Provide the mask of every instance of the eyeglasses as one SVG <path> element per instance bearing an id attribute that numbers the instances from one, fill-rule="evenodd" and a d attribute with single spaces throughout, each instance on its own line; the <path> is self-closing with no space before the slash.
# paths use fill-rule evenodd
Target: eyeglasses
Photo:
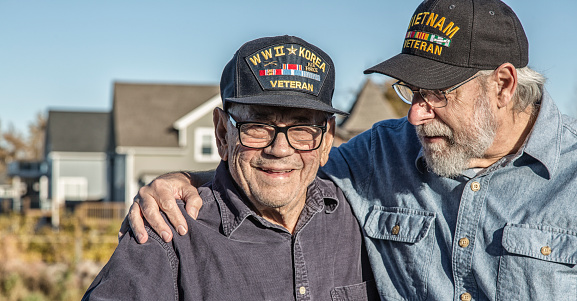
<path id="1" fill-rule="evenodd" d="M 418 92 L 425 101 L 429 105 L 434 108 L 441 108 L 446 106 L 448 102 L 446 96 L 448 94 L 470 81 L 474 79 L 480 75 L 476 75 L 452 87 L 445 90 L 436 90 L 420 89 L 422 88 L 415 89 L 411 87 L 400 81 L 398 81 L 392 85 L 395 91 L 402 101 L 408 104 L 412 104 L 415 96 L 415 92 Z"/>
<path id="2" fill-rule="evenodd" d="M 257 122 L 237 122 L 229 113 L 229 119 L 233 125 L 238 129 L 240 142 L 243 146 L 256 149 L 263 149 L 273 144 L 279 132 L 284 133 L 289 145 L 296 150 L 303 151 L 311 151 L 319 148 L 326 130 L 326 121 L 325 126 L 315 125 L 295 125 L 283 127 Z"/>

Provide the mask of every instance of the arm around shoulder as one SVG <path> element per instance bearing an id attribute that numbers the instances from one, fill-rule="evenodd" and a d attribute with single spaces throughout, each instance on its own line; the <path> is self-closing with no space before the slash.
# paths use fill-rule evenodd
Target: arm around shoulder
<path id="1" fill-rule="evenodd" d="M 148 235 L 144 229 L 144 219 L 148 222 L 155 231 L 161 235 L 164 241 L 168 242 L 172 240 L 172 233 L 168 225 L 162 217 L 160 211 L 164 211 L 169 220 L 181 236 L 188 232 L 187 224 L 183 215 L 176 205 L 176 199 L 183 200 L 186 204 L 185 208 L 188 214 L 194 218 L 196 218 L 202 205 L 202 201 L 198 194 L 197 187 L 211 180 L 214 176 L 215 170 L 202 172 L 188 172 L 184 171 L 168 173 L 160 176 L 147 185 L 141 187 L 134 199 L 128 215 L 128 220 L 131 228 L 137 235 L 139 243 L 145 243 L 148 239 Z M 120 237 L 126 232 L 127 226 L 120 229 Z M 122 225 L 128 225 L 127 221 Z"/>

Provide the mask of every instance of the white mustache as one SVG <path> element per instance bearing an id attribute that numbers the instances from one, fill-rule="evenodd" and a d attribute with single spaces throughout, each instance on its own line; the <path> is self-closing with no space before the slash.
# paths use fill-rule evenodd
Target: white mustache
<path id="1" fill-rule="evenodd" d="M 426 137 L 437 136 L 446 137 L 452 141 L 453 139 L 453 132 L 449 126 L 440 122 L 436 121 L 432 121 L 425 124 L 415 126 L 417 133 L 420 137 Z"/>

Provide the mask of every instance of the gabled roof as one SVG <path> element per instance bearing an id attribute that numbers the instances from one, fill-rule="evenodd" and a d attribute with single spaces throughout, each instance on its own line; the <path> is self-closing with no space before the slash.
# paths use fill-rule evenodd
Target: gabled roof
<path id="1" fill-rule="evenodd" d="M 384 86 L 373 83 L 369 78 L 365 83 L 358 94 L 349 115 L 341 122 L 337 130 L 337 135 L 346 140 L 347 140 L 364 131 L 371 128 L 373 124 L 384 119 L 399 118 L 398 114 L 384 95 Z"/>
<path id="2" fill-rule="evenodd" d="M 107 149 L 110 120 L 110 113 L 106 112 L 90 112 L 64 111 L 50 110 L 48 114 L 48 118 L 47 122 L 45 152 L 48 153 L 55 151 L 70 152 L 105 152 Z"/>
<path id="3" fill-rule="evenodd" d="M 178 85 L 156 84 L 115 83 L 114 88 L 113 115 L 115 142 L 115 146 L 131 147 L 136 146 L 167 147 L 178 147 L 178 132 L 173 126 L 175 122 L 219 93 L 219 87 L 215 85 Z"/>
<path id="4" fill-rule="evenodd" d="M 213 111 L 216 106 L 221 107 L 222 101 L 219 93 L 195 109 L 174 122 L 173 127 L 179 131 L 179 146 L 185 146 L 187 142 L 187 138 L 186 131 L 190 125 Z"/>

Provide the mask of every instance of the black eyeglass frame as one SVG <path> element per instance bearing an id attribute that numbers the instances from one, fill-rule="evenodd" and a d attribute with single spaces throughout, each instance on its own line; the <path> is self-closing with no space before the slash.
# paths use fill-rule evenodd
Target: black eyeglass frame
<path id="1" fill-rule="evenodd" d="M 312 151 L 318 149 L 322 144 L 327 128 L 327 120 L 324 126 L 318 125 L 294 125 L 282 127 L 270 124 L 259 122 L 250 121 L 246 122 L 238 122 L 233 118 L 231 114 L 227 114 L 229 115 L 229 119 L 232 125 L 237 128 L 238 132 L 239 140 L 242 146 L 249 148 L 256 149 L 263 149 L 268 147 L 274 143 L 277 137 L 279 132 L 284 133 L 285 136 L 290 147 L 298 151 Z M 265 125 L 274 128 L 275 132 L 273 137 L 269 143 L 266 146 L 260 147 L 249 146 L 244 144 L 241 138 L 241 126 L 247 124 L 252 124 Z M 299 149 L 293 146 L 290 141 L 288 134 L 288 130 L 295 127 L 310 127 L 317 128 L 321 129 L 321 138 L 317 146 L 313 148 L 309 149 Z"/>
<path id="2" fill-rule="evenodd" d="M 410 105 L 412 105 L 415 93 L 417 90 L 425 102 L 429 105 L 434 108 L 440 108 L 444 107 L 448 104 L 448 100 L 446 95 L 454 91 L 465 84 L 480 76 L 480 74 L 478 74 L 452 87 L 448 88 L 444 90 L 434 90 L 418 88 L 419 89 L 414 89 L 411 87 L 400 81 L 395 82 L 392 86 L 395 91 L 402 101 Z M 427 99 L 426 95 L 435 94 L 438 93 L 442 95 L 444 100 L 443 104 L 439 106 L 434 105 Z M 412 92 L 412 99 L 407 99 L 403 96 L 398 87 L 402 87 L 407 88 Z"/>

